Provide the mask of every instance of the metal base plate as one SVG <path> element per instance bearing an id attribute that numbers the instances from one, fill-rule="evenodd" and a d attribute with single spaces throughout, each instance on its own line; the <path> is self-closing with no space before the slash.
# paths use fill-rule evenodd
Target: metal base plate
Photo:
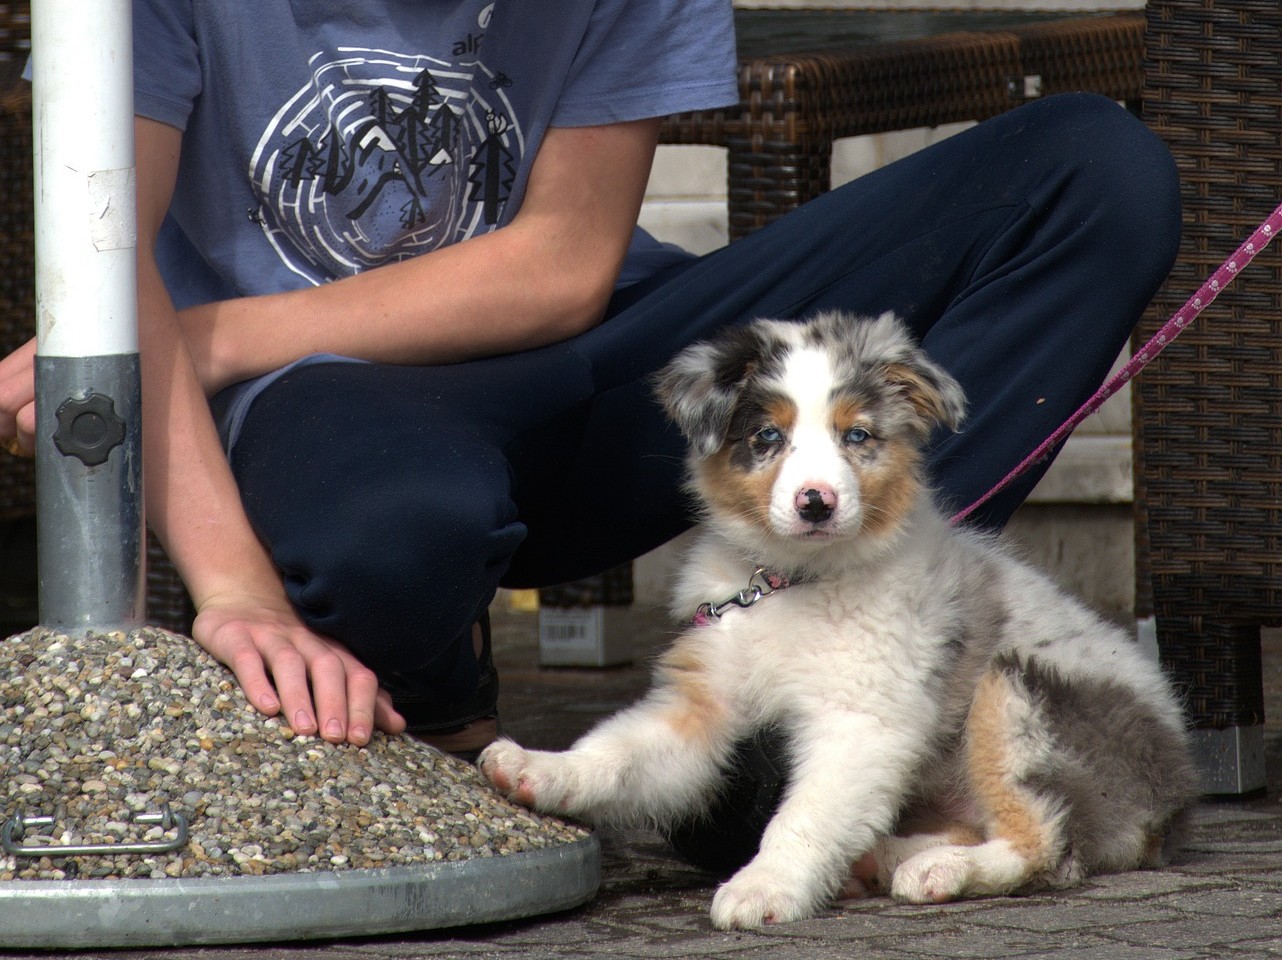
<path id="1" fill-rule="evenodd" d="M 366 936 L 517 919 L 569 909 L 592 899 L 600 881 L 600 847 L 595 835 L 582 840 L 540 850 L 421 866 L 247 877 L 146 880 L 15 880 L 0 884 L 0 947 L 57 949 L 218 944 Z"/>
<path id="2" fill-rule="evenodd" d="M 1264 737 L 1263 725 L 1230 727 L 1222 729 L 1196 729 L 1191 731 L 1194 759 L 1202 778 L 1202 789 L 1205 794 L 1216 796 L 1241 796 L 1257 793 L 1265 788 Z"/>

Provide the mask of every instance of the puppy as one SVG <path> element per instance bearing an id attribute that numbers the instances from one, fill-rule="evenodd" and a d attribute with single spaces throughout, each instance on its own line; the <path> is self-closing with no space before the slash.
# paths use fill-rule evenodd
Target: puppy
<path id="1" fill-rule="evenodd" d="M 710 915 L 720 929 L 807 918 L 840 893 L 885 890 L 902 901 L 924 903 L 1074 884 L 1089 873 L 1158 865 L 1195 792 L 1182 711 L 1164 675 L 1128 635 L 1091 613 L 983 535 L 949 526 L 923 482 L 922 446 L 939 424 L 957 430 L 965 410 L 961 387 L 918 349 L 892 314 L 869 320 L 831 312 L 806 323 L 760 321 L 684 351 L 660 374 L 659 395 L 689 442 L 690 485 L 705 509 L 703 524 L 675 589 L 675 608 L 691 624 L 658 661 L 653 688 L 641 701 L 597 726 L 565 753 L 539 752 L 500 740 L 481 754 L 479 767 L 499 791 L 528 806 L 593 822 L 669 824 L 697 814 L 715 793 L 736 741 L 769 723 L 785 729 L 790 747 L 789 785 L 754 858 L 716 891 Z"/>

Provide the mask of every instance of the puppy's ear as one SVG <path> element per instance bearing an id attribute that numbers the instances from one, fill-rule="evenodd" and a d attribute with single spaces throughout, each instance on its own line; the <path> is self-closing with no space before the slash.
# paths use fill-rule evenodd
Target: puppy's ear
<path id="1" fill-rule="evenodd" d="M 751 328 L 733 328 L 714 341 L 694 344 L 681 352 L 657 375 L 655 382 L 656 392 L 668 415 L 686 438 L 694 452 L 700 457 L 709 457 L 723 445 L 744 383 L 754 368 L 760 355 L 761 340 Z"/>
<path id="2" fill-rule="evenodd" d="M 884 343 L 889 347 L 883 372 L 887 382 L 897 387 L 922 420 L 923 435 L 939 425 L 956 431 L 965 418 L 965 391 L 949 372 L 935 363 L 915 341 L 906 324 L 888 310 L 869 325 L 869 340 Z"/>
<path id="3" fill-rule="evenodd" d="M 909 356 L 887 365 L 885 375 L 887 381 L 895 385 L 921 418 L 924 435 L 938 424 L 954 431 L 959 429 L 966 415 L 966 401 L 963 389 L 952 376 L 928 358 L 922 350 L 914 347 Z"/>

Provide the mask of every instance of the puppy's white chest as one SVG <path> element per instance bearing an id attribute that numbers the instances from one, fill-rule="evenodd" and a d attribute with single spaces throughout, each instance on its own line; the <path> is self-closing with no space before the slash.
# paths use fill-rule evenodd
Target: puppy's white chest
<path id="1" fill-rule="evenodd" d="M 747 686 L 764 699 L 784 708 L 797 698 L 810 702 L 823 699 L 825 691 L 845 705 L 857 699 L 851 691 L 863 690 L 864 704 L 871 705 L 884 694 L 898 695 L 925 682 L 928 661 L 919 624 L 913 622 L 901 603 L 885 602 L 874 593 L 834 590 L 810 583 L 766 596 L 750 608 L 728 611 L 719 624 L 721 656 L 727 670 L 744 676 Z"/>

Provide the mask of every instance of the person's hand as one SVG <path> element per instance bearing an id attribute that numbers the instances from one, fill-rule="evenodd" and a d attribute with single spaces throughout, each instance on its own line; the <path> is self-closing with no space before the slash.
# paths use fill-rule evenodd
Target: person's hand
<path id="1" fill-rule="evenodd" d="M 34 362 L 36 343 L 34 338 L 0 361 L 0 446 L 15 455 L 30 456 L 34 453 L 35 410 L 34 397 Z"/>
<path id="2" fill-rule="evenodd" d="M 396 734 L 405 729 L 405 720 L 394 710 L 389 695 L 379 687 L 376 676 L 339 643 L 309 631 L 290 609 L 274 602 L 238 599 L 204 602 L 193 626 L 193 638 L 210 654 L 231 668 L 251 704 L 267 716 L 279 715 L 297 734 L 316 735 L 335 743 L 367 744 L 374 728 Z"/>

